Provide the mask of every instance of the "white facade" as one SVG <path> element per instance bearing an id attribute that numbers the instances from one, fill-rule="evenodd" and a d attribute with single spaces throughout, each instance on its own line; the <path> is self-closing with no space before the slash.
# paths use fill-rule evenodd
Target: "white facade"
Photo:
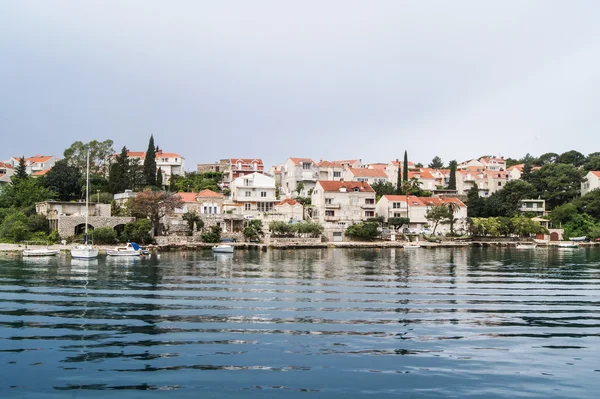
<path id="1" fill-rule="evenodd" d="M 375 215 L 375 206 L 376 194 L 367 182 L 329 181 L 318 181 L 314 190 L 311 198 L 314 209 L 313 218 L 326 227 L 334 227 L 336 226 L 344 228 L 364 220 Z"/>
<path id="2" fill-rule="evenodd" d="M 600 188 L 600 171 L 590 171 L 585 177 L 585 181 L 581 185 L 581 196 L 585 195 L 591 191 Z"/>
<path id="3" fill-rule="evenodd" d="M 231 183 L 231 198 L 233 202 L 242 206 L 241 211 L 246 215 L 252 215 L 261 212 L 272 212 L 274 205 L 277 201 L 276 194 L 275 179 L 262 173 L 255 172 L 234 179 Z"/>
<path id="4" fill-rule="evenodd" d="M 301 196 L 306 197 L 310 191 L 310 190 L 314 188 L 317 180 L 319 180 L 319 167 L 312 159 L 306 158 L 288 158 L 281 168 L 281 193 L 289 197 Z M 298 194 L 297 187 L 300 182 L 304 187 Z"/>
<path id="5" fill-rule="evenodd" d="M 345 171 L 346 167 L 341 164 L 327 161 L 320 161 L 318 165 L 319 169 L 319 180 L 328 181 L 340 181 L 343 179 L 343 175 Z"/>
<path id="6" fill-rule="evenodd" d="M 363 168 L 347 168 L 343 176 L 343 181 L 352 181 L 365 182 L 371 185 L 375 183 L 384 182 L 388 182 L 388 177 L 384 170 L 373 169 Z"/>
<path id="7" fill-rule="evenodd" d="M 15 168 L 9 164 L 7 163 L 0 162 L 0 184 L 12 183 L 11 182 L 11 177 L 15 172 Z"/>
<path id="8" fill-rule="evenodd" d="M 176 175 L 183 176 L 185 172 L 184 165 L 184 158 L 178 154 L 172 153 L 165 153 L 161 151 L 156 153 L 156 166 L 162 171 L 163 175 L 163 184 L 166 185 L 170 182 L 170 177 Z"/>

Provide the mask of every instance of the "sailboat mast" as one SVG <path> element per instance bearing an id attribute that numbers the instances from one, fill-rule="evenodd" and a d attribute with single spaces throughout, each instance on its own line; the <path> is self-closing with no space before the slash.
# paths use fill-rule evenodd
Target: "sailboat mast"
<path id="1" fill-rule="evenodd" d="M 88 215 L 89 211 L 88 207 L 89 203 L 89 148 L 87 152 L 86 165 L 86 192 L 85 213 L 85 244 L 89 243 L 88 242 Z"/>

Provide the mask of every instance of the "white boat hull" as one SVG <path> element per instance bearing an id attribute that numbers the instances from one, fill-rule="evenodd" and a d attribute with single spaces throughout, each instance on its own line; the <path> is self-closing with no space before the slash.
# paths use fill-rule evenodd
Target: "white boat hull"
<path id="1" fill-rule="evenodd" d="M 71 249 L 71 256 L 72 258 L 81 259 L 93 259 L 98 257 L 98 249 L 93 247 L 89 245 L 80 245 L 75 248 Z"/>
<path id="2" fill-rule="evenodd" d="M 215 253 L 233 253 L 234 251 L 234 247 L 229 245 L 218 245 L 212 247 L 212 251 Z"/>
<path id="3" fill-rule="evenodd" d="M 140 256 L 141 252 L 140 251 L 130 250 L 107 250 L 107 255 L 110 256 L 130 256 L 128 257 L 135 256 Z"/>
<path id="4" fill-rule="evenodd" d="M 26 249 L 22 251 L 23 256 L 54 256 L 60 253 L 60 250 L 56 249 Z"/>

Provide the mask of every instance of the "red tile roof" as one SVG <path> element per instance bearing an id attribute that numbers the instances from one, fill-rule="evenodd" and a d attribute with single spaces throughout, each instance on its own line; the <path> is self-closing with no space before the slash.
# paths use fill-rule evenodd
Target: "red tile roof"
<path id="1" fill-rule="evenodd" d="M 300 203 L 294 199 L 290 198 L 286 198 L 275 205 L 278 206 L 286 205 L 294 206 Z"/>
<path id="2" fill-rule="evenodd" d="M 374 163 L 368 165 L 368 168 L 378 170 L 385 170 L 385 169 L 387 166 L 387 164 L 383 163 Z"/>
<path id="3" fill-rule="evenodd" d="M 224 197 L 223 194 L 218 193 L 208 189 L 204 189 L 206 190 L 203 190 L 196 195 L 199 197 L 209 197 L 222 198 Z"/>
<path id="4" fill-rule="evenodd" d="M 324 161 L 323 160 L 318 163 L 319 168 L 320 167 L 342 167 L 344 166 L 340 163 L 336 162 Z"/>
<path id="5" fill-rule="evenodd" d="M 48 173 L 51 169 L 52 168 L 48 168 L 46 169 L 42 169 L 44 170 L 37 171 L 32 174 L 32 176 L 36 177 L 38 176 L 42 176 Z"/>
<path id="6" fill-rule="evenodd" d="M 331 181 L 321 180 L 316 183 L 320 184 L 325 192 L 339 192 L 342 187 L 345 187 L 348 192 L 352 192 L 355 188 L 362 192 L 375 192 L 367 182 L 343 181 Z"/>
<path id="7" fill-rule="evenodd" d="M 295 165 L 299 165 L 302 163 L 309 163 L 314 164 L 314 162 L 312 159 L 308 158 L 289 158 Z"/>
<path id="8" fill-rule="evenodd" d="M 176 194 L 181 198 L 184 203 L 195 203 L 197 202 L 196 197 L 197 197 L 197 193 L 191 192 L 180 192 Z"/>
<path id="9" fill-rule="evenodd" d="M 0 162 L 0 167 L 6 168 L 9 169 L 14 169 L 14 167 L 9 164 L 3 163 L 5 162 Z"/>
<path id="10" fill-rule="evenodd" d="M 461 207 L 465 207 L 465 204 L 457 198 L 451 197 L 447 198 L 431 197 L 423 197 L 409 196 L 409 206 L 437 206 L 441 205 L 445 203 L 455 203 Z M 406 196 L 402 195 L 383 195 L 388 201 L 399 202 L 406 202 Z"/>
<path id="11" fill-rule="evenodd" d="M 243 164 L 251 164 L 256 162 L 259 165 L 263 165 L 263 161 L 260 159 L 253 159 L 235 158 L 231 158 L 230 160 L 232 164 L 236 164 L 241 162 Z"/>
<path id="12" fill-rule="evenodd" d="M 377 169 L 357 168 L 348 168 L 348 171 L 351 173 L 356 177 L 378 177 L 387 178 L 387 174 L 382 170 Z"/>
<path id="13" fill-rule="evenodd" d="M 595 175 L 595 176 L 600 178 L 600 171 L 591 171 L 591 173 Z"/>

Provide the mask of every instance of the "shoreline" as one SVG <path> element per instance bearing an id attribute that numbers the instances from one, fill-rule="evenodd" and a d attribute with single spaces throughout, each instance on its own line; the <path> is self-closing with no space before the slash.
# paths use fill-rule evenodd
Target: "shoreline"
<path id="1" fill-rule="evenodd" d="M 520 244 L 531 242 L 529 241 L 489 241 L 433 242 L 421 241 L 417 242 L 399 241 L 374 241 L 370 242 L 336 242 L 314 243 L 273 243 L 269 244 L 255 243 L 227 243 L 238 249 L 267 251 L 269 249 L 315 249 L 338 248 L 403 248 L 407 246 L 417 244 L 422 248 L 428 249 L 439 248 L 460 248 L 515 247 Z M 152 252 L 164 252 L 198 250 L 211 249 L 214 243 L 182 243 L 159 246 L 155 245 L 146 246 Z M 19 253 L 26 248 L 46 248 L 58 249 L 62 252 L 68 252 L 74 245 L 53 244 L 49 246 L 41 245 L 9 244 L 0 243 L 0 253 Z M 550 248 L 555 247 L 559 244 L 572 244 L 572 241 L 559 241 L 546 244 L 537 244 L 537 248 Z M 600 242 L 577 242 L 578 248 L 587 248 L 600 247 Z M 111 249 L 115 246 L 107 245 L 98 245 L 99 253 L 105 255 L 107 249 Z"/>

